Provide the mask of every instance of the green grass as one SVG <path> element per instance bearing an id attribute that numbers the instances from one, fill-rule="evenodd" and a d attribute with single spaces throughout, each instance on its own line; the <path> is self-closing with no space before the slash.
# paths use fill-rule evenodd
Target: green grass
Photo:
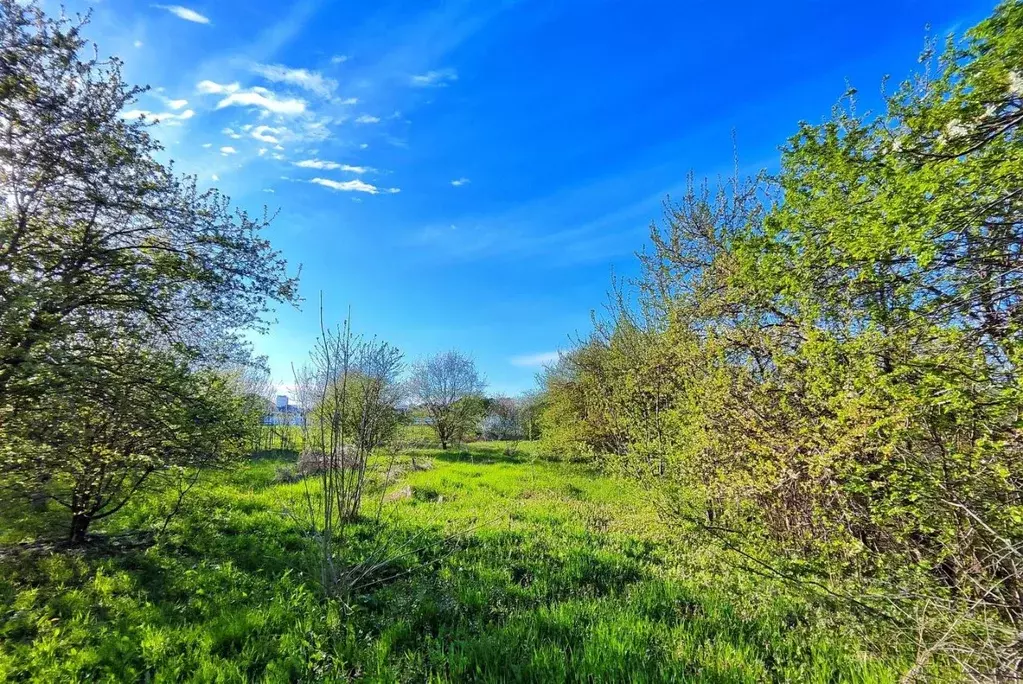
<path id="1" fill-rule="evenodd" d="M 711 550 L 677 548 L 641 491 L 578 465 L 545 462 L 529 455 L 506 456 L 503 445 L 479 444 L 462 453 L 424 452 L 434 467 L 415 471 L 406 458 L 378 522 L 372 505 L 340 549 L 347 563 L 358 563 L 384 544 L 397 559 L 369 575 L 344 612 L 324 600 L 317 584 L 313 542 L 297 518 L 305 484 L 274 484 L 274 473 L 287 459 L 260 458 L 202 484 L 159 544 L 107 543 L 83 552 L 7 552 L 0 560 L 0 680 L 67 681 L 335 681 L 356 677 L 371 681 L 520 681 L 895 682 L 909 664 L 894 645 L 889 653 L 868 656 L 835 614 L 784 592 L 785 588 L 721 569 Z M 149 527 L 168 502 L 150 496 L 111 520 L 108 533 Z M 32 536 L 59 520 L 58 514 L 18 515 L 8 506 L 3 541 Z"/>

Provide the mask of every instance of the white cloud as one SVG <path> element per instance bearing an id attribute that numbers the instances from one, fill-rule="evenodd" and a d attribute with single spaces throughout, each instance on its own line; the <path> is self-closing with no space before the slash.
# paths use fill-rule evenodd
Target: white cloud
<path id="1" fill-rule="evenodd" d="M 154 5 L 154 7 L 165 10 L 184 20 L 196 23 L 205 24 L 209 24 L 210 20 L 205 16 L 191 9 L 178 5 Z"/>
<path id="2" fill-rule="evenodd" d="M 295 167 L 308 168 L 322 170 L 334 170 L 340 168 L 340 164 L 334 162 L 315 159 L 311 159 L 307 160 L 303 160 L 298 162 L 294 162 Z"/>
<path id="3" fill-rule="evenodd" d="M 208 80 L 202 80 L 197 85 L 197 91 L 206 94 L 228 94 L 237 92 L 241 87 L 237 82 L 228 84 L 221 84 Z"/>
<path id="4" fill-rule="evenodd" d="M 261 192 L 273 194 L 275 193 L 275 190 L 271 188 L 264 188 Z"/>
<path id="5" fill-rule="evenodd" d="M 251 70 L 270 81 L 284 83 L 302 88 L 324 97 L 329 97 L 337 86 L 337 81 L 323 76 L 319 73 L 302 68 L 290 68 L 282 65 L 266 64 L 254 64 Z"/>
<path id="6" fill-rule="evenodd" d="M 218 181 L 220 180 L 218 175 L 217 174 L 213 174 L 212 173 L 211 178 L 214 181 Z"/>
<path id="7" fill-rule="evenodd" d="M 420 75 L 413 75 L 410 80 L 412 85 L 417 87 L 444 86 L 451 82 L 456 81 L 458 77 L 457 72 L 453 69 L 443 69 L 441 70 L 432 70 Z"/>
<path id="8" fill-rule="evenodd" d="M 359 148 L 364 150 L 368 148 L 370 146 L 366 143 L 361 143 L 363 144 L 360 144 Z"/>
<path id="9" fill-rule="evenodd" d="M 262 157 L 263 156 L 268 152 L 267 148 L 259 148 L 258 153 L 257 151 L 258 156 Z"/>
<path id="10" fill-rule="evenodd" d="M 358 98 L 354 97 L 350 97 L 345 99 L 336 101 L 338 105 L 354 105 L 359 102 Z"/>
<path id="11" fill-rule="evenodd" d="M 369 184 L 357 179 L 343 182 L 320 178 L 313 178 L 309 182 L 323 186 L 334 190 L 346 192 L 359 192 L 371 194 L 378 194 L 382 191 L 393 195 L 401 191 L 397 188 L 391 188 L 382 190 L 374 185 Z"/>
<path id="12" fill-rule="evenodd" d="M 228 127 L 223 129 L 221 133 L 230 138 L 235 139 L 239 139 L 243 136 Z"/>
<path id="13" fill-rule="evenodd" d="M 212 147 L 212 143 L 206 143 L 202 144 L 202 147 L 207 149 Z"/>
<path id="14" fill-rule="evenodd" d="M 380 121 L 379 117 L 368 115 L 360 115 L 355 121 L 356 123 L 365 124 L 374 124 Z"/>
<path id="15" fill-rule="evenodd" d="M 555 351 L 532 354 L 512 357 L 510 361 L 513 365 L 521 367 L 538 367 L 547 365 L 558 361 L 560 357 L 559 352 Z"/>
<path id="16" fill-rule="evenodd" d="M 336 55 L 331 58 L 330 62 L 335 65 L 344 63 L 348 60 L 348 56 L 344 55 Z"/>
<path id="17" fill-rule="evenodd" d="M 302 125 L 302 129 L 300 136 L 303 140 L 318 141 L 326 140 L 331 137 L 331 132 L 326 123 L 333 121 L 328 118 L 320 121 L 310 121 L 306 120 Z"/>
<path id="18" fill-rule="evenodd" d="M 456 179 L 451 181 L 451 185 L 455 187 L 459 187 L 467 184 L 471 182 L 469 178 L 461 177 L 463 178 Z"/>
<path id="19" fill-rule="evenodd" d="M 220 148 L 220 152 L 225 156 L 238 153 L 234 147 L 230 146 L 224 146 Z"/>
<path id="20" fill-rule="evenodd" d="M 133 44 L 135 48 L 140 48 L 143 46 L 143 42 L 140 40 L 135 40 Z"/>
<path id="21" fill-rule="evenodd" d="M 254 128 L 251 132 L 253 138 L 265 143 L 276 144 L 280 142 L 279 136 L 288 131 L 284 128 L 276 128 L 265 125 L 261 125 Z"/>
<path id="22" fill-rule="evenodd" d="M 278 99 L 276 95 L 270 91 L 263 88 L 256 87 L 248 90 L 233 92 L 216 104 L 216 109 L 221 109 L 231 106 L 247 106 L 256 107 L 272 113 L 286 115 L 294 115 L 303 113 L 306 109 L 306 104 L 303 100 L 291 98 L 283 99 Z"/>
<path id="23" fill-rule="evenodd" d="M 195 113 L 193 110 L 189 109 L 179 113 L 168 112 L 156 113 L 147 110 L 137 109 L 122 112 L 121 117 L 127 119 L 136 119 L 142 117 L 160 123 L 170 125 L 179 125 L 184 121 L 192 118 Z"/>
<path id="24" fill-rule="evenodd" d="M 175 110 L 180 109 L 184 107 L 188 104 L 188 101 L 184 99 L 175 99 L 171 100 L 166 100 L 166 104 L 170 107 Z"/>
<path id="25" fill-rule="evenodd" d="M 369 167 L 361 166 L 356 166 L 329 161 L 316 159 L 309 159 L 296 162 L 293 162 L 293 165 L 301 168 L 305 168 L 321 170 L 339 170 L 352 173 L 361 174 L 374 170 Z"/>

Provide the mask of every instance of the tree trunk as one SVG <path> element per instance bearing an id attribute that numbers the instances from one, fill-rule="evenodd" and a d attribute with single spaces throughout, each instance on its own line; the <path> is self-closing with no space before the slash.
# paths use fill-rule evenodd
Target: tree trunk
<path id="1" fill-rule="evenodd" d="M 92 520 L 91 516 L 83 513 L 73 513 L 69 534 L 69 541 L 74 544 L 80 544 L 85 542 L 88 528 Z"/>

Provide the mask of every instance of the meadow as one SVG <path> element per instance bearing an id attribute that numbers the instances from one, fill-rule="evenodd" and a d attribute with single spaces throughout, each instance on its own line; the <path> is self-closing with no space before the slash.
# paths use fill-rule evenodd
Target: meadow
<path id="1" fill-rule="evenodd" d="M 160 535 L 137 531 L 160 529 L 175 496 L 142 496 L 95 533 L 92 544 L 76 548 L 33 542 L 61 524 L 60 512 L 5 506 L 0 541 L 0 681 L 128 681 L 519 681 L 896 682 L 911 664 L 912 654 L 896 645 L 869 648 L 842 612 L 800 596 L 787 586 L 731 570 L 718 550 L 682 545 L 658 519 L 652 503 L 633 483 L 606 476 L 586 465 L 543 460 L 533 444 L 477 443 L 459 451 L 420 450 L 393 458 L 376 457 L 379 472 L 360 519 L 340 543 L 342 557 L 364 576 L 343 602 L 325 602 L 317 582 L 316 547 L 301 519 L 306 487 L 316 488 L 316 479 L 293 481 L 294 453 L 277 452 L 252 459 L 234 469 L 207 474 Z M 389 482 L 379 479 L 385 461 L 391 465 Z"/>

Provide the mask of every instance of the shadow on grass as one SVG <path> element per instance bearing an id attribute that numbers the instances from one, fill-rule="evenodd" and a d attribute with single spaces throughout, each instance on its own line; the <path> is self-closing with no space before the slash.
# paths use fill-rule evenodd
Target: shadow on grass
<path id="1" fill-rule="evenodd" d="M 509 451 L 502 447 L 485 446 L 473 444 L 457 448 L 453 447 L 447 450 L 437 449 L 426 450 L 422 453 L 443 462 L 456 463 L 467 463 L 481 465 L 504 463 L 505 464 L 523 465 L 533 460 L 531 456 L 518 451 Z"/>
<path id="2" fill-rule="evenodd" d="M 271 450 L 265 450 L 254 452 L 247 460 L 255 462 L 268 460 L 277 461 L 285 461 L 296 462 L 299 456 L 299 451 L 292 449 L 275 449 Z"/>

